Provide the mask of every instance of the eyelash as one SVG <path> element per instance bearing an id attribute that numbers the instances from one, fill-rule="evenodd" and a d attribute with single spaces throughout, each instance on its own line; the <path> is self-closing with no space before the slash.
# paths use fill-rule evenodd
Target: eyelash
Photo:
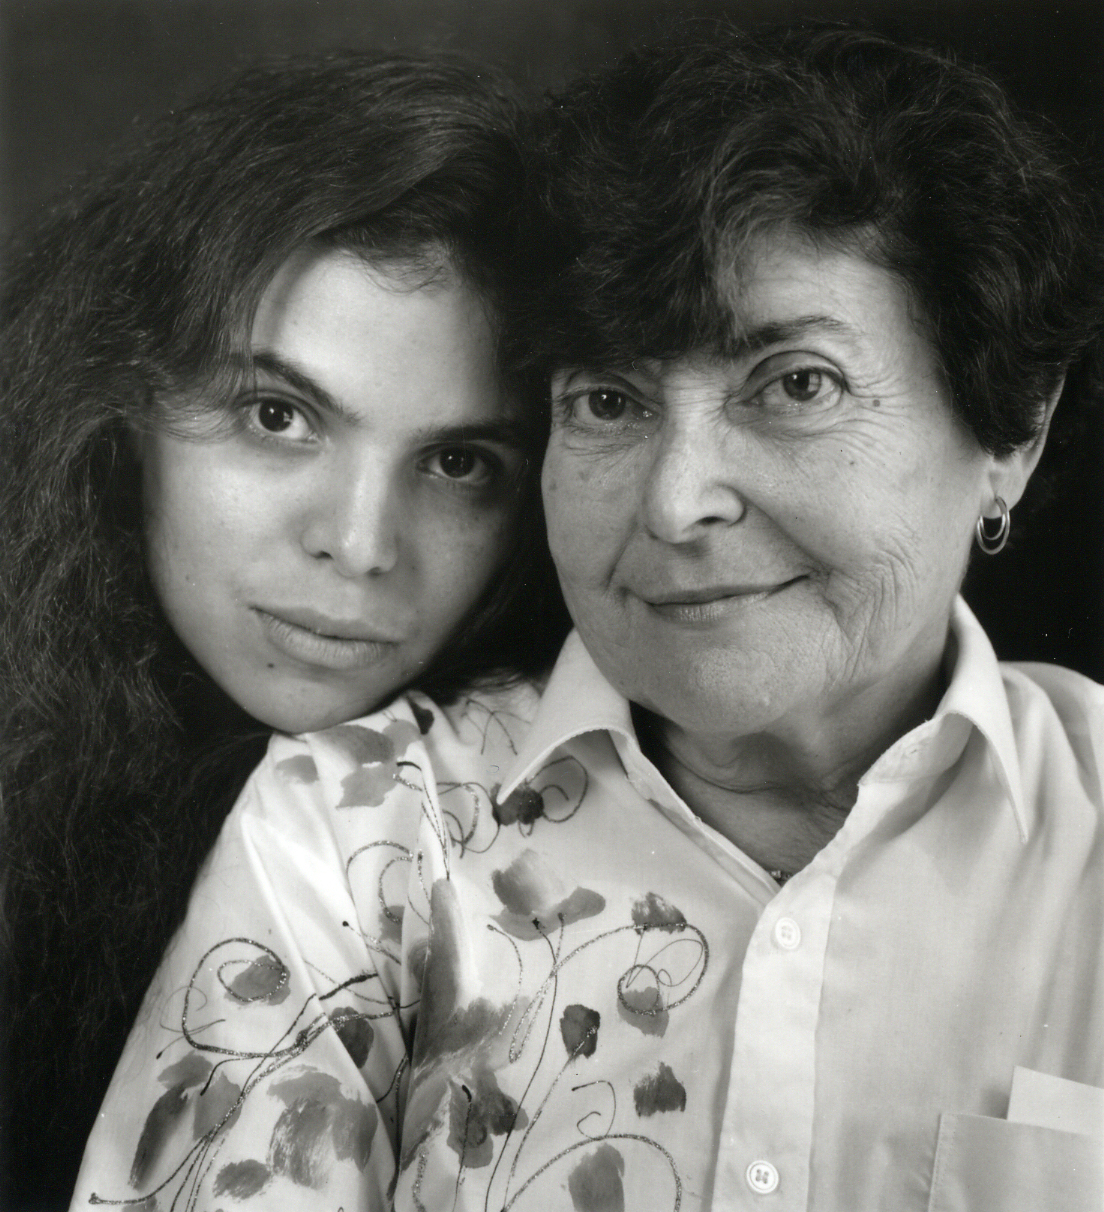
<path id="1" fill-rule="evenodd" d="M 503 466 L 501 460 L 489 451 L 479 448 L 454 444 L 442 446 L 425 454 L 419 462 L 419 466 L 428 469 L 428 464 L 449 454 L 459 454 L 470 457 L 483 469 L 478 479 L 445 475 L 441 470 L 427 472 L 453 486 L 474 490 L 483 490 L 494 485 L 501 477 Z"/>
<path id="2" fill-rule="evenodd" d="M 656 411 L 641 402 L 628 392 L 618 388 L 592 386 L 562 394 L 555 402 L 563 423 L 588 432 L 616 432 L 628 429 L 643 429 L 656 416 Z M 621 417 L 607 420 L 591 414 L 589 421 L 582 419 L 579 409 L 580 403 L 593 396 L 612 396 L 624 401 L 626 408 L 635 411 L 636 415 L 626 420 Z"/>
<path id="3" fill-rule="evenodd" d="M 266 443 L 273 443 L 280 446 L 298 446 L 311 444 L 318 436 L 318 427 L 306 408 L 301 405 L 277 396 L 265 395 L 261 396 L 251 396 L 241 401 L 241 413 L 245 426 L 252 435 Z M 293 414 L 293 418 L 300 418 L 309 431 L 308 436 L 299 438 L 286 437 L 281 431 L 270 430 L 260 423 L 259 414 L 265 407 L 271 407 Z"/>
<path id="4" fill-rule="evenodd" d="M 242 420 L 250 434 L 263 443 L 280 448 L 312 446 L 319 436 L 319 428 L 304 406 L 276 396 L 252 396 L 240 402 Z M 470 491 L 484 491 L 497 485 L 501 479 L 504 468 L 500 458 L 488 450 L 454 443 L 442 446 L 425 453 L 418 459 L 417 467 L 454 489 Z M 260 423 L 259 412 L 268 405 L 293 414 L 303 422 L 310 431 L 308 436 L 301 438 L 287 438 L 279 431 L 270 430 Z M 470 457 L 476 463 L 472 470 L 479 475 L 451 476 L 444 473 L 444 469 L 434 471 L 430 465 L 444 456 L 457 453 Z"/>
<path id="5" fill-rule="evenodd" d="M 630 393 L 619 388 L 596 386 L 587 387 L 562 394 L 555 401 L 563 424 L 590 433 L 622 433 L 636 429 L 645 429 L 656 414 L 656 410 L 642 403 Z M 815 407 L 817 398 L 823 396 L 829 384 L 833 395 L 846 391 L 846 383 L 839 373 L 819 363 L 805 364 L 799 363 L 772 374 L 752 392 L 738 394 L 733 401 L 745 407 L 773 408 L 795 413 Z M 636 410 L 636 420 L 621 417 L 605 420 L 592 414 L 587 418 L 580 416 L 580 404 L 590 397 L 603 395 L 614 396 L 624 401 L 627 407 Z M 773 389 L 785 392 L 784 384 L 801 376 L 818 376 L 822 380 L 808 401 L 790 398 L 772 406 L 764 397 Z M 754 371 L 748 381 L 753 383 L 757 375 Z"/>
<path id="6" fill-rule="evenodd" d="M 832 386 L 836 393 L 841 393 L 847 388 L 840 375 L 827 367 L 817 364 L 791 366 L 769 378 L 761 387 L 747 398 L 748 404 L 757 402 L 762 406 L 763 398 L 773 387 L 784 391 L 783 383 L 801 376 L 816 376 Z M 816 397 L 820 396 L 824 389 L 824 384 L 820 383 L 812 398 L 808 400 L 790 399 L 781 403 L 781 407 L 787 411 L 797 411 L 812 406 Z"/>

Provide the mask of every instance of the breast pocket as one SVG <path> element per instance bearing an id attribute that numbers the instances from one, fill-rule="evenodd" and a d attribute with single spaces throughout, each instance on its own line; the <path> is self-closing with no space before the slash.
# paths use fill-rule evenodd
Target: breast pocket
<path id="1" fill-rule="evenodd" d="M 943 1114 L 941 1119 L 928 1212 L 1104 1212 L 1104 1153 L 1099 1142 L 1090 1137 L 1047 1127 L 966 1114 Z"/>

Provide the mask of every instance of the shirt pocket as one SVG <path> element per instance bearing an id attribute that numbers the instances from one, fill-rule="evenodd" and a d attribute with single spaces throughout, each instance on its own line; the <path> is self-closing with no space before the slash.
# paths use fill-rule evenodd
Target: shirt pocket
<path id="1" fill-rule="evenodd" d="M 1063 1212 L 1102 1212 L 1104 1208 L 1104 1154 L 1098 1141 L 1083 1135 L 1040 1126 L 965 1114 L 941 1115 L 929 1212 L 1039 1212 L 1045 1208 Z"/>

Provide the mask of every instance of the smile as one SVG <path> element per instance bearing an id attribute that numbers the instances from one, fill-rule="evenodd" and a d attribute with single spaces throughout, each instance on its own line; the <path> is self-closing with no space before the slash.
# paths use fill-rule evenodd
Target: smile
<path id="1" fill-rule="evenodd" d="M 327 619 L 309 612 L 289 612 L 293 617 L 278 615 L 254 606 L 253 612 L 259 620 L 269 642 L 283 654 L 301 663 L 338 671 L 349 671 L 371 667 L 392 655 L 401 641 L 370 634 L 362 625 Z"/>
<path id="2" fill-rule="evenodd" d="M 724 620 L 782 591 L 803 578 L 799 577 L 784 582 L 763 586 L 714 586 L 650 596 L 637 595 L 648 609 L 667 621 L 689 625 L 708 624 Z"/>

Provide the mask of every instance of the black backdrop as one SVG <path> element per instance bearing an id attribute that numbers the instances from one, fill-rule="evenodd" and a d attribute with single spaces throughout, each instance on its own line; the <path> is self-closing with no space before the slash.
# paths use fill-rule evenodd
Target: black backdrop
<path id="1" fill-rule="evenodd" d="M 448 48 L 497 61 L 534 90 L 554 87 L 577 70 L 604 62 L 631 42 L 686 18 L 724 14 L 746 21 L 785 20 L 803 16 L 861 19 L 888 32 L 915 35 L 995 69 L 1022 103 L 1046 115 L 1084 150 L 1099 158 L 1104 148 L 1104 0 L 947 0 L 903 4 L 896 0 L 494 0 L 4 0 L 0 13 L 2 67 L 0 212 L 5 230 L 33 219 L 36 208 L 77 170 L 124 141 L 134 119 L 163 111 L 233 69 L 260 56 L 312 48 L 370 46 L 393 49 Z M 1001 657 L 1065 663 L 1104 682 L 1104 406 L 1074 449 L 1050 453 L 1049 463 L 1062 466 L 1062 483 L 1050 504 L 1014 515 L 1013 544 L 996 558 L 976 558 L 967 583 L 967 596 L 984 621 Z"/>

